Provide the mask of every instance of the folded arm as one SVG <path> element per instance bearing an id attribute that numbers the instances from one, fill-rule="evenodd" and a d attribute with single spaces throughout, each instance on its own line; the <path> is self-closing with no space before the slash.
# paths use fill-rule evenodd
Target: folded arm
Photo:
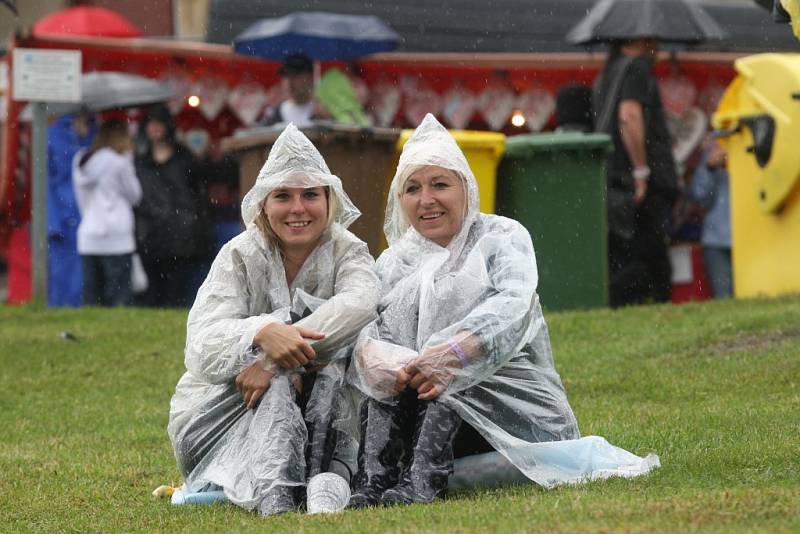
<path id="1" fill-rule="evenodd" d="M 247 267 L 237 251 L 227 244 L 217 256 L 206 280 L 199 290 L 187 322 L 187 338 L 185 350 L 185 363 L 188 370 L 212 383 L 230 382 L 246 367 L 264 355 L 252 349 L 256 334 L 268 324 L 283 322 L 282 318 L 268 314 L 251 316 L 249 302 L 252 297 L 247 280 Z"/>
<path id="2" fill-rule="evenodd" d="M 324 333 L 325 337 L 319 340 L 311 340 L 310 344 L 318 354 L 336 350 L 354 341 L 363 327 L 375 319 L 378 294 L 378 281 L 374 271 L 374 262 L 365 244 L 359 243 L 351 246 L 338 261 L 334 272 L 335 280 L 334 295 L 307 317 L 297 322 L 295 326 Z"/>
<path id="3" fill-rule="evenodd" d="M 494 240 L 492 250 L 486 253 L 491 288 L 487 297 L 462 318 L 455 321 L 446 328 L 432 335 L 422 348 L 420 356 L 413 366 L 405 369 L 410 374 L 409 384 L 423 395 L 436 391 L 434 397 L 446 390 L 458 391 L 476 383 L 491 375 L 515 356 L 543 323 L 542 317 L 531 317 L 535 306 L 538 277 L 533 246 L 526 231 L 516 231 L 500 240 L 499 236 Z"/>

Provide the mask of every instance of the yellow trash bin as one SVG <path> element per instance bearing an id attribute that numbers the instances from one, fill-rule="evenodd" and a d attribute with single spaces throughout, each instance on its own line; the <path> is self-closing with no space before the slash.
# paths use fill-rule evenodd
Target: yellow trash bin
<path id="1" fill-rule="evenodd" d="M 737 298 L 761 295 L 778 295 L 800 291 L 800 207 L 800 150 L 797 143 L 800 138 L 800 54 L 761 54 L 738 59 L 735 64 L 738 75 L 727 89 L 713 118 L 713 125 L 728 153 L 728 168 L 730 180 L 734 291 Z"/>
<path id="2" fill-rule="evenodd" d="M 495 213 L 496 201 L 496 173 L 498 164 L 504 152 L 506 136 L 500 133 L 481 131 L 459 130 L 449 130 L 462 150 L 477 180 L 480 194 L 480 211 L 484 213 Z M 407 129 L 402 131 L 396 145 L 398 154 L 414 130 Z"/>

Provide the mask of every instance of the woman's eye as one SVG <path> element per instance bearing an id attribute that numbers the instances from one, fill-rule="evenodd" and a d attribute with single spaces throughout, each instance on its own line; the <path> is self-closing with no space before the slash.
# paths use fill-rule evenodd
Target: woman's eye
<path id="1" fill-rule="evenodd" d="M 289 197 L 290 196 L 286 193 L 278 193 L 274 195 L 273 194 L 273 198 L 277 200 L 287 200 Z"/>
<path id="2" fill-rule="evenodd" d="M 406 193 L 414 193 L 418 191 L 419 190 L 419 186 L 417 185 L 410 185 L 406 187 L 405 192 Z"/>
<path id="3" fill-rule="evenodd" d="M 446 189 L 446 188 L 450 187 L 450 184 L 446 182 L 434 182 L 432 186 L 436 189 Z"/>
<path id="4" fill-rule="evenodd" d="M 319 193 L 315 191 L 307 191 L 305 192 L 304 193 L 304 197 L 308 199 L 313 199 L 318 197 L 319 195 Z"/>

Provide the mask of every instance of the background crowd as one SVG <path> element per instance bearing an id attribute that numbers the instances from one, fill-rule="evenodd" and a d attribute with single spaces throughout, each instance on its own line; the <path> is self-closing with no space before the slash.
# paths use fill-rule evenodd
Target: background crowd
<path id="1" fill-rule="evenodd" d="M 556 131 L 604 132 L 610 134 L 614 147 L 606 163 L 610 306 L 670 301 L 672 284 L 669 245 L 674 240 L 699 240 L 701 232 L 706 270 L 715 297 L 731 296 L 730 232 L 724 155 L 718 145 L 707 143 L 679 170 L 658 86 L 652 67 L 659 44 L 654 39 L 637 39 L 615 44 L 593 88 L 579 84 L 565 85 L 556 96 Z M 142 197 L 132 203 L 135 212 L 134 241 L 130 264 L 116 279 L 132 279 L 130 287 L 118 290 L 133 295 L 113 302 L 160 307 L 189 307 L 217 249 L 243 229 L 238 214 L 238 169 L 235 160 L 212 145 L 191 150 L 177 138 L 175 120 L 167 107 L 158 105 L 146 110 L 137 122 L 130 123 L 131 136 L 130 151 Z M 85 274 L 78 248 L 78 229 L 82 215 L 75 198 L 73 164 L 76 154 L 91 147 L 98 130 L 95 116 L 82 113 L 61 117 L 49 127 L 49 305 L 56 306 L 107 303 L 108 299 L 87 298 L 87 288 L 97 276 L 94 270 Z M 266 127 L 294 122 L 300 125 L 331 116 L 314 96 L 313 61 L 300 54 L 289 55 L 280 70 L 286 99 L 266 111 L 259 122 Z"/>
<path id="2" fill-rule="evenodd" d="M 98 126 L 96 117 L 86 113 L 63 116 L 50 126 L 48 132 L 48 232 L 49 262 L 48 301 L 51 306 L 78 306 L 82 304 L 118 304 L 163 307 L 185 307 L 190 305 L 210 266 L 211 259 L 222 244 L 241 230 L 238 215 L 238 169 L 235 162 L 213 147 L 197 155 L 177 139 L 173 117 L 165 106 L 156 106 L 146 111 L 138 124 L 111 118 Z M 105 297 L 97 293 L 105 272 L 85 258 L 99 253 L 104 256 L 119 256 L 122 262 L 116 268 Z M 126 220 L 127 214 L 114 209 L 124 188 L 117 179 L 117 166 L 129 163 L 130 177 L 125 179 L 130 189 L 140 192 L 124 199 L 132 209 L 130 222 Z M 87 187 L 83 168 L 91 162 L 100 187 Z M 103 241 L 103 250 L 86 246 L 89 233 Z M 113 129 L 113 140 L 109 141 L 104 129 Z M 109 150 L 121 157 L 108 159 Z"/>

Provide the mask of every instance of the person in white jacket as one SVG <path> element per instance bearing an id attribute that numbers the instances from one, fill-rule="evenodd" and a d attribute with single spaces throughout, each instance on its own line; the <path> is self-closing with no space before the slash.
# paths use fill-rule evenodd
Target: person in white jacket
<path id="1" fill-rule="evenodd" d="M 347 478 L 356 465 L 357 425 L 344 380 L 350 349 L 361 328 L 376 317 L 377 279 L 367 245 L 345 229 L 360 215 L 314 145 L 291 123 L 277 139 L 253 187 L 242 200 L 242 217 L 248 228 L 220 249 L 189 313 L 185 351 L 186 371 L 178 383 L 171 402 L 168 430 L 187 493 L 222 489 L 228 501 L 266 516 L 295 510 L 307 479 L 322 472 L 335 472 Z"/>
<path id="2" fill-rule="evenodd" d="M 131 270 L 132 256 L 135 251 L 134 222 L 133 208 L 141 200 L 142 190 L 134 169 L 132 158 L 132 142 L 126 125 L 123 121 L 112 120 L 102 124 L 92 146 L 87 150 L 78 151 L 73 160 L 73 185 L 81 218 L 77 234 L 77 248 L 82 260 L 83 276 L 83 302 L 88 305 L 115 306 L 129 305 L 132 301 Z"/>

